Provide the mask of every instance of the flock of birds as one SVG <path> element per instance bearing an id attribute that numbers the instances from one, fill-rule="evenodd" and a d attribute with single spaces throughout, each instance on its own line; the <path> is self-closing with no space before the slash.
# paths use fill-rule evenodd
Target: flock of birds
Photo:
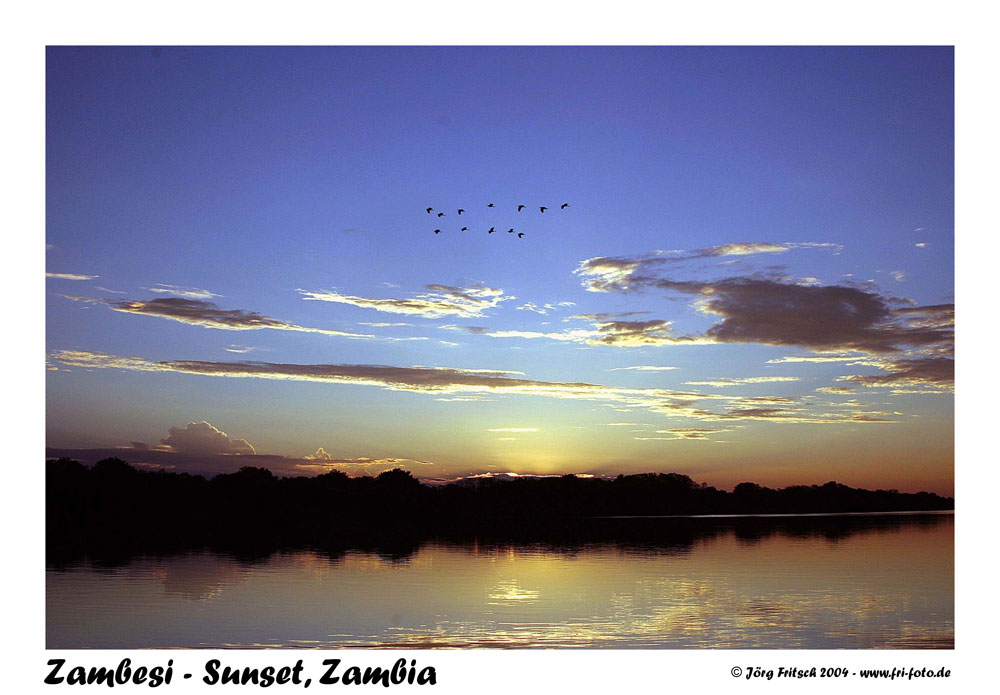
<path id="1" fill-rule="evenodd" d="M 516 232 L 513 227 L 506 231 L 510 234 L 516 234 L 518 238 L 524 238 L 525 232 Z M 520 212 L 528 206 L 521 204 L 516 206 L 517 212 Z M 428 206 L 425 213 L 430 214 L 435 212 L 434 208 Z M 549 208 L 544 206 L 540 206 L 539 210 L 542 215 Z M 439 218 L 446 216 L 446 213 L 438 211 L 435 215 Z M 569 203 L 563 203 L 559 209 L 564 210 L 570 206 Z M 456 214 L 461 215 L 467 211 L 459 207 Z M 489 234 L 496 232 L 495 227 L 491 227 L 487 232 Z M 443 231 L 440 229 L 435 229 L 433 234 L 439 234 Z M 464 226 L 459 231 L 468 231 L 470 227 Z M 490 208 L 495 208 L 494 203 L 490 203 L 485 207 Z"/>

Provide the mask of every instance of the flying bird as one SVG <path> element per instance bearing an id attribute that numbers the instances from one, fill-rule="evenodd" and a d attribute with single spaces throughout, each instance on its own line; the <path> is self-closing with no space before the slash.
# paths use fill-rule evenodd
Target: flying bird
<path id="1" fill-rule="evenodd" d="M 525 234 L 524 232 L 520 232 L 517 234 L 518 238 L 522 238 Z"/>
<path id="2" fill-rule="evenodd" d="M 457 211 L 459 215 L 466 211 L 463 209 L 458 209 L 458 211 Z"/>
<path id="3" fill-rule="evenodd" d="M 432 212 L 433 208 L 429 207 L 426 210 L 427 213 L 430 214 Z"/>
<path id="4" fill-rule="evenodd" d="M 445 213 L 441 212 L 439 212 L 437 216 L 440 217 L 445 216 Z"/>
<path id="5" fill-rule="evenodd" d="M 488 234 L 491 234 L 495 232 L 495 228 L 493 227 L 492 227 L 488 230 Z"/>
<path id="6" fill-rule="evenodd" d="M 513 233 L 514 231 L 514 229 L 512 228 L 508 230 L 507 229 L 508 233 Z"/>
<path id="7" fill-rule="evenodd" d="M 440 229 L 435 229 L 434 232 L 436 234 L 442 233 Z"/>
<path id="8" fill-rule="evenodd" d="M 549 208 L 542 206 L 540 208 L 540 212 L 543 213 L 544 213 L 545 210 Z"/>
<path id="9" fill-rule="evenodd" d="M 524 205 L 518 205 L 517 210 L 519 212 L 526 206 Z"/>
<path id="10" fill-rule="evenodd" d="M 493 209 L 494 205 L 493 203 L 490 203 L 486 206 Z"/>
<path id="11" fill-rule="evenodd" d="M 560 206 L 560 209 L 564 209 L 570 206 L 569 205 L 568 203 L 565 203 Z"/>
<path id="12" fill-rule="evenodd" d="M 467 227 L 462 227 L 460 231 L 468 231 L 469 228 Z"/>

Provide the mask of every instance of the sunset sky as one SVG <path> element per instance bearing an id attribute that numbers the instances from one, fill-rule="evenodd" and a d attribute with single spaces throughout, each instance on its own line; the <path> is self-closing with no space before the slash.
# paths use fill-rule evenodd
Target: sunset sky
<path id="1" fill-rule="evenodd" d="M 212 474 L 260 464 L 284 475 L 311 475 L 334 467 L 357 476 L 400 466 L 429 481 L 489 473 L 610 475 L 675 471 L 723 488 L 747 480 L 774 486 L 822 482 L 953 493 L 954 92 L 952 48 L 145 48 L 50 48 L 47 52 L 47 453 L 91 461 L 113 454 L 137 464 Z"/>

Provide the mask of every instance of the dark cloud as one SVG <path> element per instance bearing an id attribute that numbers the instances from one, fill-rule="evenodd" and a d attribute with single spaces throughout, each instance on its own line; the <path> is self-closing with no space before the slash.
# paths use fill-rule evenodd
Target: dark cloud
<path id="1" fill-rule="evenodd" d="M 708 281 L 671 279 L 655 273 L 658 259 L 593 258 L 581 263 L 576 272 L 584 277 L 588 289 L 605 292 L 647 289 L 657 289 L 695 296 L 694 305 L 702 312 L 723 317 L 697 338 L 717 343 L 753 343 L 802 347 L 816 352 L 857 351 L 873 354 L 902 352 L 905 348 L 930 348 L 948 350 L 953 343 L 953 306 L 898 307 L 905 301 L 878 293 L 876 289 L 855 286 L 803 284 L 764 276 L 732 277 Z"/>
<path id="2" fill-rule="evenodd" d="M 817 351 L 834 351 L 853 350 L 871 353 L 888 353 L 901 351 L 905 347 L 922 347 L 948 345 L 954 338 L 953 326 L 942 323 L 932 325 L 908 320 L 912 313 L 900 314 L 891 300 L 877 293 L 840 285 L 824 286 L 790 284 L 760 279 L 731 278 L 707 283 L 663 279 L 651 280 L 650 285 L 662 289 L 698 295 L 698 306 L 702 311 L 722 317 L 721 321 L 710 327 L 703 336 L 722 343 L 755 343 L 802 347 Z"/>
<path id="3" fill-rule="evenodd" d="M 847 381 L 869 387 L 922 386 L 948 390 L 954 382 L 954 360 L 947 357 L 926 357 L 922 358 L 882 361 L 877 366 L 890 373 L 877 375 L 854 375 L 839 377 L 839 381 Z"/>

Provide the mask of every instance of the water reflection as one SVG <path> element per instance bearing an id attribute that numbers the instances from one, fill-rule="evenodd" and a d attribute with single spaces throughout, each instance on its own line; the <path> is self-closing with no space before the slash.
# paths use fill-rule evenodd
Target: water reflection
<path id="1" fill-rule="evenodd" d="M 953 646 L 953 516 L 922 515 L 591 520 L 583 527 L 550 531 L 540 538 L 492 536 L 392 540 L 358 548 L 346 539 L 308 547 L 232 552 L 222 548 L 169 555 L 118 556 L 117 563 L 78 557 L 52 559 L 47 577 L 47 646 L 51 648 L 214 647 L 383 648 L 477 647 L 948 648 Z"/>

